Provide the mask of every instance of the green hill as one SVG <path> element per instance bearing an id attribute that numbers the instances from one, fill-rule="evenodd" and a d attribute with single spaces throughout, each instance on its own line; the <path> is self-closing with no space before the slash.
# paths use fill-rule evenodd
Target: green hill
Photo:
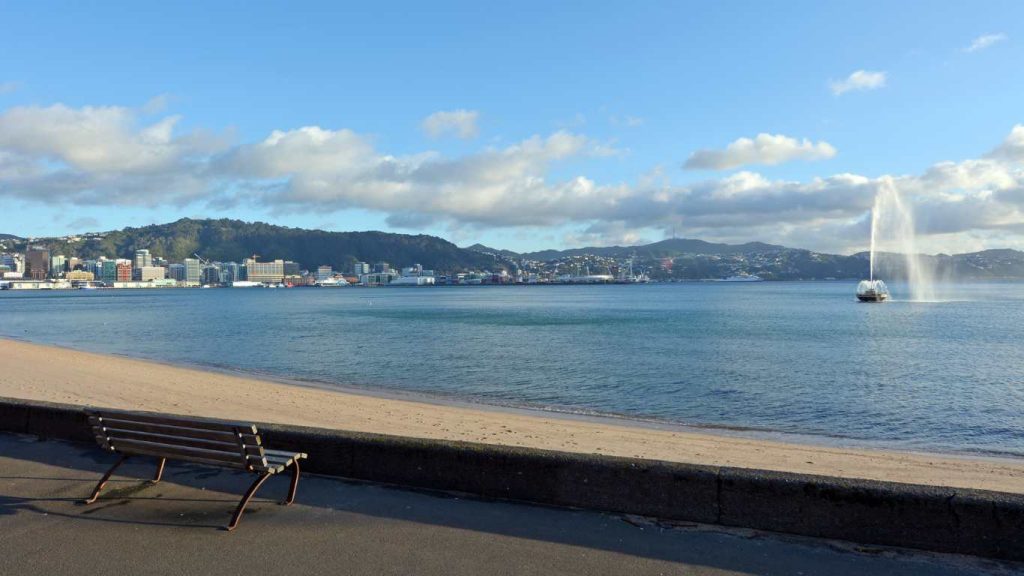
<path id="1" fill-rule="evenodd" d="M 495 259 L 491 256 L 460 248 L 443 239 L 427 235 L 409 235 L 378 232 L 332 232 L 284 227 L 258 222 L 253 223 L 227 219 L 185 219 L 171 223 L 126 229 L 94 235 L 77 242 L 58 239 L 41 240 L 33 243 L 48 245 L 54 253 L 90 258 L 101 256 L 131 258 L 137 249 L 149 249 L 153 255 L 179 261 L 196 253 L 206 259 L 217 261 L 238 261 L 257 253 L 261 260 L 283 259 L 295 261 L 310 269 L 326 264 L 340 270 L 347 270 L 353 261 L 363 261 L 373 263 L 383 261 L 397 267 L 418 263 L 428 268 L 449 271 L 459 271 L 469 269 L 495 268 Z"/>

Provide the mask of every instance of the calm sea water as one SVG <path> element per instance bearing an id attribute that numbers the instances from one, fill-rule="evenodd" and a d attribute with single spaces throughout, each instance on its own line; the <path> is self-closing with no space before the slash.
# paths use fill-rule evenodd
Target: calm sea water
<path id="1" fill-rule="evenodd" d="M 480 287 L 411 289 L 174 290 L 43 292 L 0 292 L 0 334 L 40 342 L 186 364 L 212 366 L 366 389 L 411 391 L 481 402 L 808 435 L 890 447 L 1024 456 L 1024 283 L 993 283 L 948 287 L 958 300 L 938 303 L 857 304 L 852 283 L 708 283 L 622 286 Z"/>

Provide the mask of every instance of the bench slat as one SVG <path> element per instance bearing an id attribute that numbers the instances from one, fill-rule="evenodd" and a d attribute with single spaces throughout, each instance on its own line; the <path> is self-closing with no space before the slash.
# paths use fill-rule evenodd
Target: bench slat
<path id="1" fill-rule="evenodd" d="M 174 417 L 131 412 L 124 412 L 113 410 L 89 411 L 90 415 L 102 418 L 141 423 L 175 426 L 205 430 L 257 434 L 256 426 L 236 423 L 220 422 L 196 418 Z"/>
<path id="2" fill-rule="evenodd" d="M 246 434 L 242 433 L 241 436 L 242 443 L 247 446 L 258 446 L 262 445 L 261 437 L 257 434 Z"/>
<path id="3" fill-rule="evenodd" d="M 136 440 L 164 444 L 218 451 L 231 452 L 238 452 L 239 446 L 237 442 L 226 442 L 171 435 L 125 430 L 109 427 L 100 429 L 100 434 L 113 442 L 120 440 Z"/>
<path id="4" fill-rule="evenodd" d="M 143 453 L 148 454 L 155 453 L 159 456 L 165 456 L 180 460 L 189 460 L 200 459 L 224 463 L 241 467 L 245 465 L 240 453 L 236 451 L 228 452 L 185 447 L 137 440 L 115 440 L 109 443 L 115 450 L 124 453 Z"/>
<path id="5" fill-rule="evenodd" d="M 157 458 L 168 458 L 168 459 L 200 464 L 241 469 L 248 469 L 248 466 L 242 464 L 240 460 L 229 462 L 201 457 L 194 457 L 192 456 L 186 457 L 171 455 L 162 450 L 153 450 L 136 448 L 124 452 L 133 455 L 151 456 Z"/>
<path id="6" fill-rule="evenodd" d="M 261 446 L 250 446 L 246 445 L 243 449 L 246 456 L 253 457 L 261 458 L 265 456 L 265 449 Z"/>
<path id="7" fill-rule="evenodd" d="M 90 417 L 90 424 L 107 428 L 115 428 L 119 429 L 187 437 L 226 442 L 237 442 L 238 434 L 231 431 L 215 431 L 198 429 L 181 426 L 158 425 L 104 417 L 102 419 Z"/>

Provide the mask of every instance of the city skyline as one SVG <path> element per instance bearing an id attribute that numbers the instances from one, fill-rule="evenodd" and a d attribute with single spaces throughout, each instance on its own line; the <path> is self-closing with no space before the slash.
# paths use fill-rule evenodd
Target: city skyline
<path id="1" fill-rule="evenodd" d="M 171 221 L 179 217 L 232 217 L 306 228 L 433 234 L 464 246 L 475 243 L 520 251 L 656 241 L 672 235 L 725 242 L 761 241 L 844 255 L 867 248 L 870 203 L 878 187 L 896 185 L 917 208 L 921 250 L 932 253 L 1024 246 L 1024 118 L 1018 109 L 1024 81 L 1011 72 L 1022 57 L 1022 7 L 1011 2 L 972 7 L 949 4 L 864 4 L 851 11 L 808 3 L 777 7 L 737 2 L 730 10 L 644 4 L 628 8 L 527 5 L 493 14 L 466 3 L 365 11 L 313 4 L 294 14 L 282 6 L 256 14 L 230 5 L 204 7 L 202 23 L 185 7 L 27 7 L 0 9 L 0 46 L 7 55 L 0 80 L 0 198 L 21 216 L 4 224 L 0 232 L 48 236 Z M 37 42 L 42 21 L 54 41 Z M 784 22 L 792 34 L 778 35 L 773 25 Z"/>

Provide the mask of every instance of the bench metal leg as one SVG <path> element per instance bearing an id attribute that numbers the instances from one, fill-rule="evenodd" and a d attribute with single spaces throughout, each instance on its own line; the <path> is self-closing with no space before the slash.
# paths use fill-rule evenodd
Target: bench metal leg
<path id="1" fill-rule="evenodd" d="M 154 479 L 150 482 L 153 484 L 160 482 L 164 469 L 166 461 L 166 458 L 160 458 L 160 459 Z"/>
<path id="2" fill-rule="evenodd" d="M 296 493 L 300 475 L 299 459 L 295 459 L 293 462 L 292 477 L 287 498 L 287 499 L 281 503 L 286 506 L 293 503 Z"/>
<path id="3" fill-rule="evenodd" d="M 236 527 L 247 505 L 255 493 L 271 474 L 267 473 L 264 473 L 252 484 L 243 497 L 238 506 L 230 522 L 226 527 L 226 530 L 231 531 Z"/>
<path id="4" fill-rule="evenodd" d="M 129 456 L 122 454 L 119 459 L 103 476 L 96 486 L 90 497 L 83 501 L 84 504 L 90 504 L 96 501 L 102 489 L 108 481 L 113 473 Z"/>

